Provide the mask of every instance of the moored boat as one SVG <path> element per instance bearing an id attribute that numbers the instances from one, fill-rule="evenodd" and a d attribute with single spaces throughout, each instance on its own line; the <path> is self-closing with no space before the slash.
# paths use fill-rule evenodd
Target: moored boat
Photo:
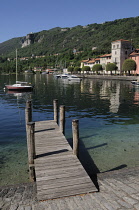
<path id="1" fill-rule="evenodd" d="M 75 75 L 68 75 L 68 80 L 71 81 L 76 81 L 81 82 L 79 81 L 83 80 Z"/>
<path id="2" fill-rule="evenodd" d="M 61 75 L 59 74 L 54 74 L 54 77 L 58 79 L 59 78 L 61 78 Z"/>
<path id="3" fill-rule="evenodd" d="M 68 79 L 69 75 L 67 74 L 62 74 L 61 77 L 63 79 Z"/>
<path id="4" fill-rule="evenodd" d="M 27 82 L 17 81 L 17 48 L 16 51 L 16 83 L 12 85 L 5 85 L 5 86 L 4 90 L 5 88 L 9 90 L 14 90 L 19 91 L 17 90 L 22 91 L 28 91 L 33 89 L 33 86 L 28 84 Z"/>
<path id="5" fill-rule="evenodd" d="M 5 87 L 9 90 L 14 90 L 18 91 L 19 89 L 19 91 L 32 90 L 33 88 L 33 86 L 28 84 L 29 83 L 25 82 L 16 81 L 16 84 L 10 85 L 5 85 Z"/>

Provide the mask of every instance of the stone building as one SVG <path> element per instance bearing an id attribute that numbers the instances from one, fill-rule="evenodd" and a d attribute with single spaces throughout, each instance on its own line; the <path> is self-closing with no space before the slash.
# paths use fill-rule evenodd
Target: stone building
<path id="1" fill-rule="evenodd" d="M 111 44 L 111 54 L 112 52 L 111 62 L 116 64 L 118 68 L 117 70 L 119 74 L 120 72 L 121 74 L 122 69 L 122 65 L 124 61 L 124 60 L 128 58 L 130 53 L 134 50 L 133 49 L 131 42 L 129 40 L 125 40 L 121 39 L 119 40 L 113 41 Z"/>

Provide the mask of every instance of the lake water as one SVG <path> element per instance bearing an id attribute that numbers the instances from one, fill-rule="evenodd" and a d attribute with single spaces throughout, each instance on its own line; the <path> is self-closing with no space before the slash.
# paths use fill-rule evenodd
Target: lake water
<path id="1" fill-rule="evenodd" d="M 18 80 L 28 81 L 35 85 L 35 90 L 31 93 L 25 93 L 19 94 L 4 92 L 3 88 L 5 83 L 7 84 L 15 82 L 15 76 L 4 75 L 0 76 L 0 117 L 1 115 L 0 125 L 0 185 L 7 185 L 29 181 L 28 176 L 27 151 L 25 125 L 25 106 L 26 100 L 31 99 L 33 103 L 33 121 L 46 120 L 53 119 L 53 99 L 58 99 L 59 105 L 66 105 L 66 137 L 72 146 L 72 128 L 71 124 L 73 119 L 79 119 L 80 151 L 80 158 L 82 163 L 90 175 L 96 172 L 103 172 L 111 170 L 121 169 L 127 167 L 132 167 L 139 166 L 139 89 L 134 89 L 129 81 L 115 81 L 96 79 L 84 79 L 79 83 L 67 82 L 67 80 L 56 79 L 51 75 L 43 75 L 37 74 L 35 75 L 22 75 Z"/>

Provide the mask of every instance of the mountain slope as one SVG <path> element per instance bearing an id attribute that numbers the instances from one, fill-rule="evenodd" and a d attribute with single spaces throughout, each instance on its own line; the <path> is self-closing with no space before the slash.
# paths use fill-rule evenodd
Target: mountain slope
<path id="1" fill-rule="evenodd" d="M 137 48 L 139 47 L 139 17 L 133 18 L 126 18 L 113 21 L 107 22 L 100 24 L 90 24 L 86 26 L 78 26 L 71 28 L 67 28 L 63 29 L 58 27 L 56 28 L 35 33 L 31 36 L 30 44 L 27 46 L 22 48 L 22 44 L 28 42 L 27 37 L 14 38 L 0 44 L 0 55 L 12 56 L 11 57 L 15 55 L 15 49 L 18 48 L 18 54 L 21 58 L 21 56 L 31 56 L 32 54 L 37 55 L 47 55 L 59 53 L 66 53 L 73 50 L 75 47 L 77 51 L 91 51 L 92 48 L 97 48 L 97 51 L 102 52 L 100 51 L 110 52 L 111 46 L 111 41 L 119 39 L 123 39 L 132 40 L 133 45 Z"/>

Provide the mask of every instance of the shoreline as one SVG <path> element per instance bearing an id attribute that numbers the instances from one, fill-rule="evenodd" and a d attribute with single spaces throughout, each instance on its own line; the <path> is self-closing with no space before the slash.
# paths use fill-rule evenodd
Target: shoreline
<path id="1" fill-rule="evenodd" d="M 96 205 L 98 208 L 96 209 L 105 209 L 101 207 L 106 205 L 110 207 L 112 203 L 115 204 L 112 209 L 118 209 L 116 208 L 118 205 L 120 210 L 127 206 L 131 209 L 138 209 L 139 201 L 138 197 L 139 189 L 139 185 L 138 180 L 139 176 L 138 173 L 139 167 L 134 167 L 132 168 L 127 168 L 120 170 L 112 171 L 98 174 L 98 181 L 100 188 L 100 193 L 97 192 L 80 195 L 73 196 L 47 200 L 39 202 L 37 198 L 36 183 L 34 182 L 27 183 L 16 185 L 6 186 L 0 187 L 0 210 L 11 209 L 15 210 L 19 209 L 38 210 L 38 209 L 43 210 L 49 207 L 49 209 L 67 209 L 71 210 L 75 208 L 73 206 L 80 207 L 76 209 L 85 209 L 80 206 L 83 205 L 87 209 L 95 209 Z M 105 200 L 105 196 L 109 198 Z M 123 193 L 124 197 L 120 195 Z M 87 204 L 90 207 L 86 207 Z M 125 201 L 123 200 L 125 196 Z M 93 204 L 92 202 L 93 199 Z"/>
<path id="2" fill-rule="evenodd" d="M 112 177 L 114 176 L 124 178 L 125 174 L 128 176 L 129 175 L 135 176 L 137 175 L 139 170 L 139 166 L 134 166 L 132 167 L 121 168 L 119 169 L 111 170 L 103 172 L 96 173 L 97 177 L 102 180 L 105 179 L 109 178 L 107 177 Z M 34 186 L 36 189 L 36 182 L 34 182 L 28 181 L 30 182 L 20 183 L 14 184 L 4 185 L 0 185 L 0 197 L 1 199 L 1 194 L 2 190 L 9 189 L 17 188 L 18 189 L 24 187 L 22 186 L 27 187 Z"/>
<path id="3" fill-rule="evenodd" d="M 112 80 L 117 80 L 126 81 L 130 81 L 139 79 L 139 76 L 120 76 L 116 75 L 118 76 L 110 75 L 89 75 L 86 74 L 82 75 L 77 75 L 80 77 L 90 79 L 97 79 Z"/>

